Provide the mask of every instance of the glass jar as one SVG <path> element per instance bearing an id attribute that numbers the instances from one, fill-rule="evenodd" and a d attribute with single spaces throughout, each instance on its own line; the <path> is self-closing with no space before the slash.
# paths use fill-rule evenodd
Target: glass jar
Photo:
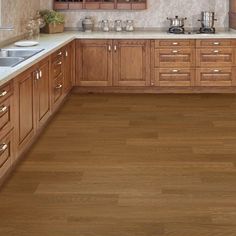
<path id="1" fill-rule="evenodd" d="M 114 24 L 115 31 L 119 32 L 122 31 L 122 21 L 120 20 L 116 20 Z"/>

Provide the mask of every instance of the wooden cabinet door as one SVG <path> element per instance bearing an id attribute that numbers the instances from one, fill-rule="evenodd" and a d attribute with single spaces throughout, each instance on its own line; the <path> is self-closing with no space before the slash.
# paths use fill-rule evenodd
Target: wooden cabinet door
<path id="1" fill-rule="evenodd" d="M 112 86 L 112 40 L 77 40 L 76 49 L 76 85 L 87 86 Z"/>
<path id="2" fill-rule="evenodd" d="M 33 136 L 35 132 L 35 128 L 34 105 L 34 72 L 35 68 L 33 68 L 28 70 L 19 76 L 14 80 L 14 83 L 16 95 L 15 103 L 16 105 L 16 125 L 15 125 L 17 136 L 17 141 L 16 139 L 18 149 L 19 151 L 24 148 L 25 145 L 30 141 Z"/>
<path id="3" fill-rule="evenodd" d="M 114 40 L 113 45 L 114 61 L 113 59 L 114 83 L 115 86 L 150 86 L 150 40 Z"/>
<path id="4" fill-rule="evenodd" d="M 35 115 L 37 127 L 39 127 L 43 125 L 49 117 L 50 115 L 51 110 L 50 101 L 50 73 L 50 63 L 49 58 L 48 58 L 39 63 L 38 66 L 35 73 L 34 71 L 34 82 L 35 102 Z"/>
<path id="5" fill-rule="evenodd" d="M 64 90 L 66 94 L 70 91 L 72 87 L 72 83 L 74 79 L 74 45 L 74 41 L 73 41 L 65 47 L 64 54 L 64 86 Z"/>

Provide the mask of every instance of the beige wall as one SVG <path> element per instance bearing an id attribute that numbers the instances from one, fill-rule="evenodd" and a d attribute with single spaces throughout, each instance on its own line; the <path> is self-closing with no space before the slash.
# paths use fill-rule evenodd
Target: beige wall
<path id="1" fill-rule="evenodd" d="M 36 10 L 40 8 L 40 4 L 39 0 L 1 0 L 2 2 L 2 25 L 13 25 L 14 27 L 14 31 L 0 31 L 0 42 L 7 40 L 7 39 L 15 37 L 24 33 L 25 31 L 25 27 L 27 20 L 28 19 L 35 14 Z"/>
<path id="2" fill-rule="evenodd" d="M 188 17 L 186 24 L 186 26 L 191 27 L 199 27 L 198 19 L 201 11 L 215 11 L 218 19 L 215 26 L 223 28 L 228 27 L 228 18 L 229 0 L 148 0 L 148 9 L 144 11 L 78 11 L 73 11 L 65 12 L 66 16 L 66 27 L 74 27 L 81 26 L 81 22 L 80 19 L 87 15 L 94 16 L 97 22 L 103 19 L 112 19 L 110 20 L 121 19 L 123 20 L 128 19 L 132 19 L 136 21 L 136 26 L 141 27 L 168 27 L 169 22 L 166 19 L 166 17 L 173 17 L 176 15 Z M 50 7 L 52 6 L 52 0 L 41 0 L 41 8 Z"/>

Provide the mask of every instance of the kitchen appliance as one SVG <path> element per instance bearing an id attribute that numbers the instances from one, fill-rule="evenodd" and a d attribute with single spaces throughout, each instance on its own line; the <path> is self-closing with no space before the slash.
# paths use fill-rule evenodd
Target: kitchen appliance
<path id="1" fill-rule="evenodd" d="M 215 33 L 215 29 L 214 24 L 216 20 L 217 22 L 217 19 L 215 19 L 215 12 L 211 12 L 206 11 L 202 12 L 201 13 L 201 19 L 199 20 L 201 23 L 200 33 L 206 33 L 210 34 L 211 33 Z"/>
<path id="2" fill-rule="evenodd" d="M 174 17 L 176 18 L 168 18 L 166 19 L 170 21 L 170 27 L 168 31 L 170 33 L 179 34 L 183 34 L 185 33 L 184 24 L 185 20 L 187 20 L 186 16 L 185 18 L 180 18 L 177 16 Z"/>

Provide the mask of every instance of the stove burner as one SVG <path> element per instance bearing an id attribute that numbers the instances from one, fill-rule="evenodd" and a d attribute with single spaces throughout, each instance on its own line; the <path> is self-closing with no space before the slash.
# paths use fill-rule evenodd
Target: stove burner
<path id="1" fill-rule="evenodd" d="M 199 33 L 204 34 L 215 34 L 215 28 L 200 28 L 200 29 Z"/>
<path id="2" fill-rule="evenodd" d="M 169 33 L 178 34 L 184 34 L 185 33 L 185 29 L 182 27 L 172 27 L 171 28 L 170 27 L 168 31 Z"/>

